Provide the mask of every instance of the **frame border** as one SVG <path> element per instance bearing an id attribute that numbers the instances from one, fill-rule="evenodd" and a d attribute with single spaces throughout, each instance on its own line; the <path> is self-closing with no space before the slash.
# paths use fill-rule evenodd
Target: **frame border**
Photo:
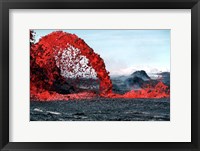
<path id="1" fill-rule="evenodd" d="M 144 151 L 151 150 L 180 151 L 184 150 L 187 151 L 200 151 L 200 130 L 198 126 L 200 126 L 200 112 L 197 110 L 200 109 L 200 101 L 199 103 L 200 94 L 198 90 L 200 86 L 200 77 L 197 75 L 200 75 L 200 55 L 199 51 L 200 45 L 200 17 L 200 0 L 123 0 L 95 0 L 97 1 L 89 0 L 22 0 L 0 0 L 0 33 L 2 33 L 0 37 L 0 106 L 0 149 L 3 151 L 13 150 L 11 151 L 22 150 L 78 150 L 125 150 L 136 150 Z M 84 143 L 77 142 L 71 143 L 61 143 L 53 142 L 55 143 L 48 142 L 41 143 L 35 142 L 33 143 L 9 142 L 9 9 L 191 9 L 191 45 L 192 55 L 191 80 L 192 88 L 191 86 L 192 98 L 191 96 L 192 104 L 192 110 L 191 135 L 192 133 L 191 143 L 185 142 L 177 142 L 173 143 L 167 142 L 160 143 L 156 142 L 153 143 L 149 142 L 130 143 L 126 142 L 120 143 L 114 142 L 104 143 L 106 142 Z"/>

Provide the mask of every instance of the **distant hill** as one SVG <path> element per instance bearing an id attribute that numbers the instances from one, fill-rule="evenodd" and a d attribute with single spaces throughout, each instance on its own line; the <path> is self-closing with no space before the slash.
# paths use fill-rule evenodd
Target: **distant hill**
<path id="1" fill-rule="evenodd" d="M 162 82 L 168 86 L 170 86 L 170 72 L 162 72 L 157 74 L 161 76 L 161 78 Z"/>
<path id="2" fill-rule="evenodd" d="M 160 73 L 157 74 L 160 75 L 163 77 L 169 77 L 170 76 L 170 72 L 162 72 Z"/>
<path id="3" fill-rule="evenodd" d="M 129 76 L 125 81 L 128 87 L 130 87 L 130 89 L 141 89 L 147 82 L 147 81 L 151 80 L 151 79 L 144 70 L 139 70 L 141 71 L 136 71 Z"/>
<path id="4" fill-rule="evenodd" d="M 136 77 L 140 78 L 145 81 L 150 80 L 151 79 L 144 70 L 139 70 L 141 71 L 136 71 L 130 75 L 131 78 L 135 78 Z"/>

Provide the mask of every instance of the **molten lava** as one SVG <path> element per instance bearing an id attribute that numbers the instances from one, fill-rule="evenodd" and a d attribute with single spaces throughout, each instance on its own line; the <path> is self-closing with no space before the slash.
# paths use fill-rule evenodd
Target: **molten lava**
<path id="1" fill-rule="evenodd" d="M 67 100 L 72 99 L 93 98 L 98 96 L 112 98 L 158 98 L 169 97 L 169 91 L 167 86 L 160 82 L 154 87 L 150 86 L 144 89 L 136 91 L 133 90 L 122 95 L 113 93 L 112 90 L 112 82 L 109 76 L 109 73 L 106 69 L 104 61 L 99 55 L 95 53 L 93 49 L 88 46 L 85 42 L 74 34 L 72 34 L 60 31 L 53 32 L 43 37 L 36 43 L 34 43 L 34 34 L 31 30 L 30 35 L 30 85 L 31 99 L 48 101 L 55 100 Z M 99 81 L 99 94 L 92 91 L 76 92 L 76 87 L 72 86 L 69 86 L 69 80 L 60 73 L 63 72 L 69 75 L 77 75 L 73 78 L 78 79 L 82 76 L 81 71 L 86 71 L 90 74 L 96 75 Z M 57 85 L 62 86 L 69 87 L 69 92 L 61 93 L 61 90 L 57 90 Z M 85 67 L 82 70 L 81 67 Z"/>

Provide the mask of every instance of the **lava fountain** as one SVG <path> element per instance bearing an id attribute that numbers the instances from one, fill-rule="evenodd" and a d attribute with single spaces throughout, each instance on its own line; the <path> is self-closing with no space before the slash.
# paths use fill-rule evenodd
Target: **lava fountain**
<path id="1" fill-rule="evenodd" d="M 43 37 L 36 43 L 34 43 L 34 34 L 31 30 L 30 35 L 30 83 L 31 99 L 42 100 L 66 100 L 70 99 L 93 98 L 99 96 L 103 97 L 118 98 L 156 98 L 169 97 L 169 93 L 166 86 L 160 81 L 154 88 L 150 87 L 137 91 L 133 90 L 122 95 L 113 93 L 112 90 L 112 82 L 110 78 L 109 73 L 106 69 L 104 61 L 94 50 L 87 45 L 84 40 L 78 37 L 74 34 L 67 33 L 62 31 L 53 32 Z M 91 91 L 87 91 L 79 93 L 75 91 L 62 93 L 56 90 L 56 84 L 68 87 L 65 89 L 77 89 L 72 86 L 69 86 L 67 79 L 63 76 L 61 72 L 64 71 L 64 73 L 72 76 L 77 75 L 73 78 L 79 79 L 84 74 L 80 74 L 83 70 L 88 72 L 90 75 L 94 75 L 98 78 L 99 82 L 99 92 L 98 94 Z"/>

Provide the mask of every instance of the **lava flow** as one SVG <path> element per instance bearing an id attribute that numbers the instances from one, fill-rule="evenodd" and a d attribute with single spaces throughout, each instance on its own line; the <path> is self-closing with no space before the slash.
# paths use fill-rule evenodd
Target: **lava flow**
<path id="1" fill-rule="evenodd" d="M 100 56 L 81 39 L 74 34 L 72 34 L 60 31 L 53 32 L 43 37 L 36 43 L 34 43 L 34 34 L 32 30 L 30 34 L 30 85 L 31 99 L 36 100 L 41 100 L 47 101 L 58 100 L 81 99 L 98 97 L 117 98 L 158 98 L 169 97 L 169 91 L 167 86 L 160 82 L 154 87 L 150 86 L 141 90 L 133 90 L 124 94 L 117 94 L 112 92 L 112 82 L 109 76 L 109 73 L 106 69 L 104 61 Z M 83 77 L 87 77 L 87 75 L 93 75 L 88 78 L 94 79 L 95 75 L 99 84 L 99 91 L 98 93 L 91 90 L 77 90 L 78 88 L 74 85 L 69 82 L 75 80 L 74 84 Z M 68 78 L 64 76 L 68 74 Z"/>

